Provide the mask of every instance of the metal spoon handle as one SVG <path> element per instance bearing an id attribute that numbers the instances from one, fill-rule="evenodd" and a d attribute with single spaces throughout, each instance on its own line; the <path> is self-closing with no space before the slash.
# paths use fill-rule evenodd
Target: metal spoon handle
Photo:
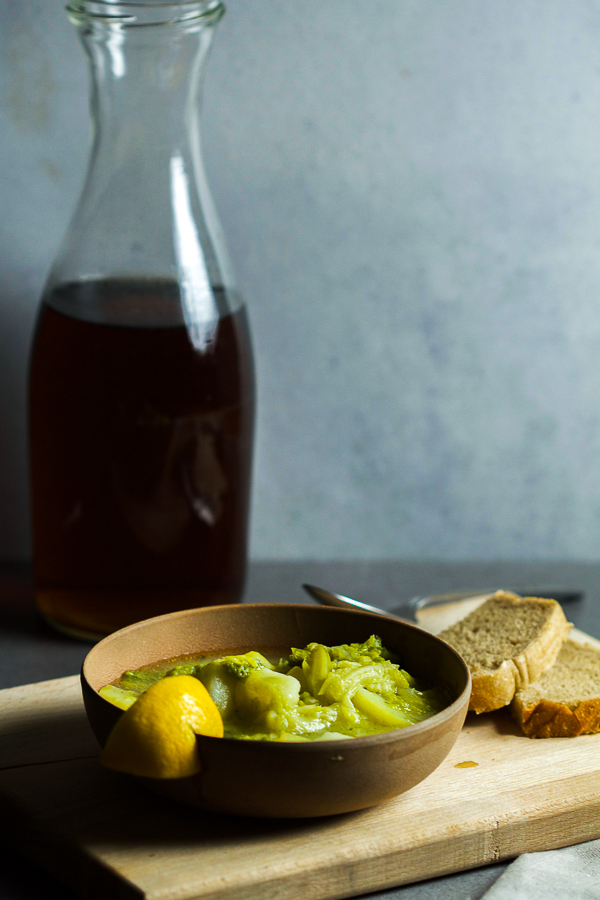
<path id="1" fill-rule="evenodd" d="M 324 589 L 310 584 L 303 584 L 302 587 L 307 593 L 321 604 L 341 608 L 356 608 L 365 611 L 382 615 L 391 615 L 395 617 L 401 617 L 396 613 L 390 613 L 382 609 Z M 407 613 L 406 617 L 415 620 L 414 612 L 407 606 L 406 609 Z"/>

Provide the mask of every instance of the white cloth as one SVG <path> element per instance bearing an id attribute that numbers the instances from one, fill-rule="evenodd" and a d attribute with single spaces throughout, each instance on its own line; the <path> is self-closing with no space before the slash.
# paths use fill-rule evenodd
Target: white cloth
<path id="1" fill-rule="evenodd" d="M 483 896 L 480 900 L 600 900 L 600 839 L 562 849 L 524 854 L 514 861 Z"/>

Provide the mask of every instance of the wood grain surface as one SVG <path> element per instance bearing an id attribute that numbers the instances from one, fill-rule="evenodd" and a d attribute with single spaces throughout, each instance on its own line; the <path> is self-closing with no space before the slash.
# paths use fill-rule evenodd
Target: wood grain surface
<path id="1" fill-rule="evenodd" d="M 77 676 L 0 691 L 0 806 L 4 840 L 12 843 L 87 898 L 147 898 L 151 900 L 249 900 L 258 896 L 267 900 L 322 900 L 347 897 L 503 860 L 524 852 L 560 847 L 600 836 L 600 734 L 572 739 L 532 740 L 522 736 L 506 712 L 476 717 L 471 713 L 451 754 L 426 781 L 392 801 L 366 811 L 328 819 L 292 821 L 253 820 L 202 813 L 174 805 L 146 792 L 125 777 L 102 769 L 97 761 L 98 747 L 87 725 Z"/>

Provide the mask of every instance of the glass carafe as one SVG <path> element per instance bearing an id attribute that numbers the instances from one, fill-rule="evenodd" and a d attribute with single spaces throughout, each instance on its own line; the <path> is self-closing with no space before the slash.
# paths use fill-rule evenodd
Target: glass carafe
<path id="1" fill-rule="evenodd" d="M 75 636 L 94 639 L 135 621 L 174 610 L 241 600 L 245 573 L 254 413 L 253 361 L 245 307 L 235 285 L 202 165 L 198 121 L 201 74 L 213 31 L 225 8 L 219 0 L 176 3 L 74 0 L 67 10 L 80 35 L 91 69 L 92 150 L 82 194 L 42 298 L 31 356 L 29 411 L 35 597 L 39 611 L 53 625 Z"/>

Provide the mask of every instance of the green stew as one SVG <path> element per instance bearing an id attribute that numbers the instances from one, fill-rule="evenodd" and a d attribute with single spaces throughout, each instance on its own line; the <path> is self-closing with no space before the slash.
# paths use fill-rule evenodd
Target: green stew
<path id="1" fill-rule="evenodd" d="M 287 657 L 274 661 L 257 651 L 212 658 L 191 656 L 125 672 L 117 683 L 101 688 L 100 695 L 125 710 L 154 682 L 168 675 L 191 674 L 204 684 L 222 715 L 226 737 L 245 739 L 286 741 L 335 740 L 376 734 L 411 725 L 438 712 L 451 702 L 442 689 L 419 684 L 382 645 L 380 637 L 372 636 L 365 642 L 328 647 L 319 643 L 312 643 L 302 649 L 293 649 Z"/>

